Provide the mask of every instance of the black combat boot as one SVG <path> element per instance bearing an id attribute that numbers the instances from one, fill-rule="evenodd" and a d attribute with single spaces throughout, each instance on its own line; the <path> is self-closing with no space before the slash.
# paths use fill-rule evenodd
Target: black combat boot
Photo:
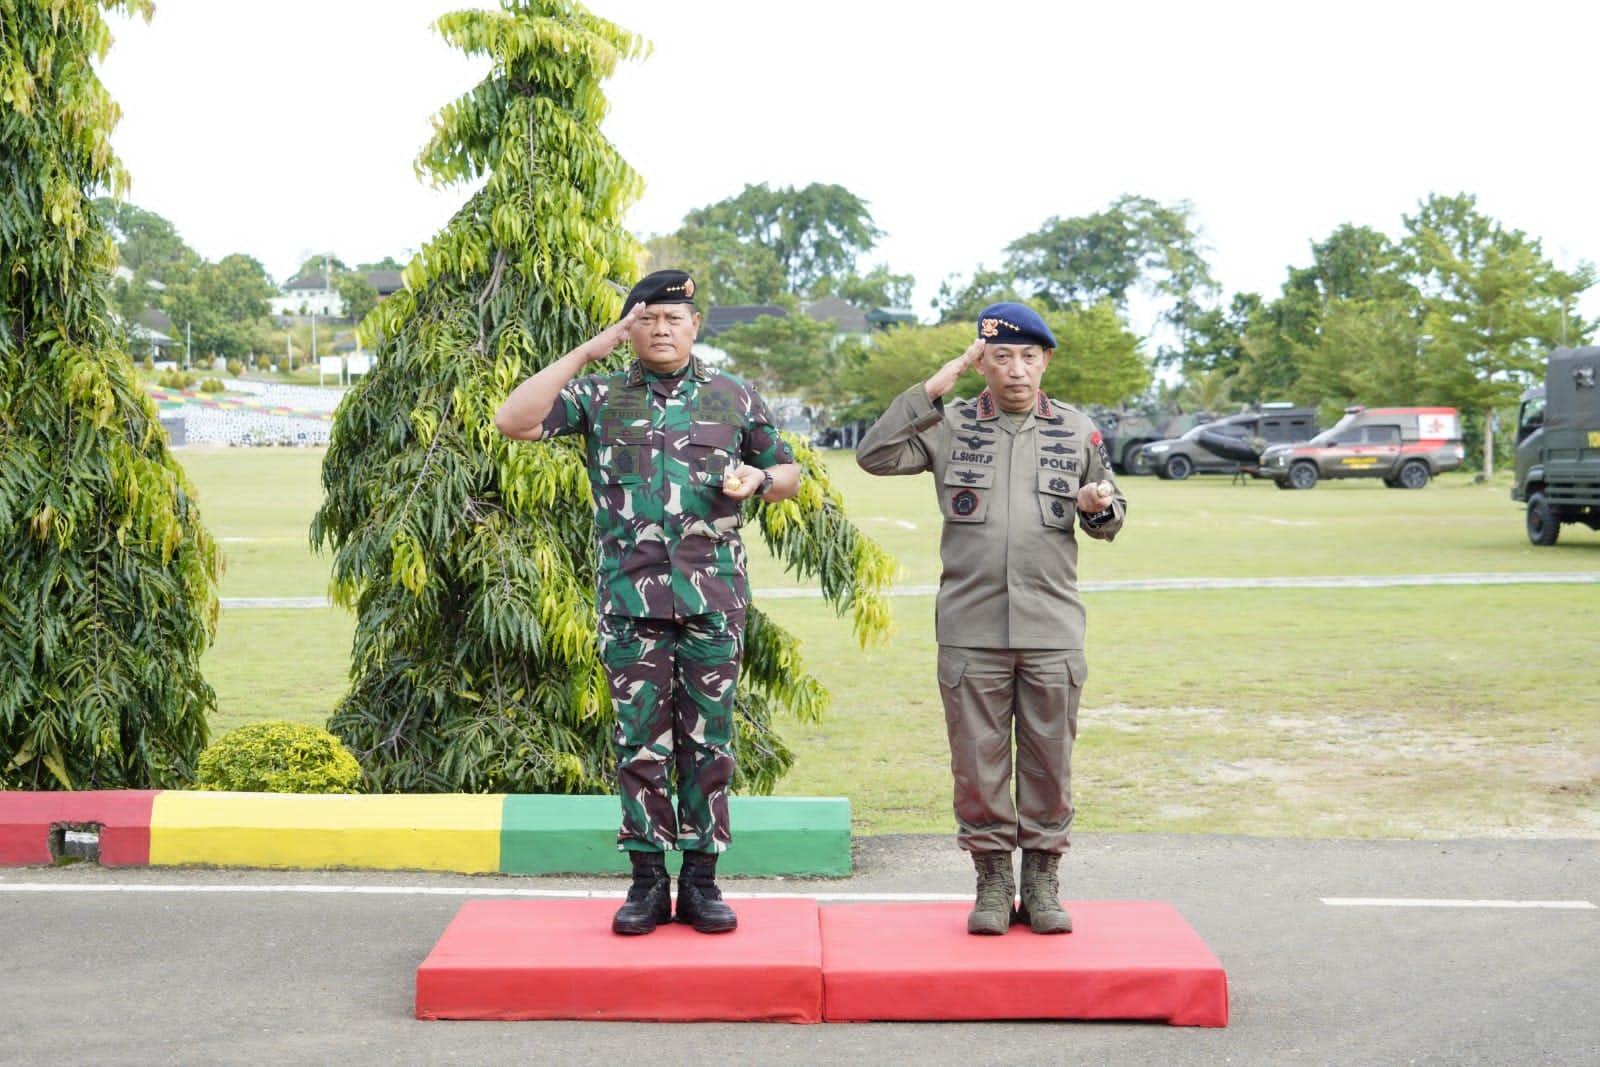
<path id="1" fill-rule="evenodd" d="M 1016 887 L 1010 851 L 972 852 L 977 875 L 975 906 L 968 916 L 968 933 L 978 935 L 1004 935 L 1013 922 Z"/>
<path id="2" fill-rule="evenodd" d="M 678 883 L 676 922 L 691 924 L 696 931 L 703 933 L 719 933 L 733 931 L 737 925 L 736 913 L 722 900 L 720 889 L 715 885 L 716 853 L 686 850 L 683 854 L 683 863 Z"/>
<path id="3" fill-rule="evenodd" d="M 624 904 L 615 914 L 612 926 L 614 933 L 620 935 L 639 935 L 651 933 L 660 924 L 671 920 L 670 880 L 662 853 L 649 851 L 629 851 L 632 864 L 633 881 Z"/>
<path id="4" fill-rule="evenodd" d="M 1018 920 L 1027 923 L 1035 934 L 1069 933 L 1072 929 L 1071 915 L 1061 906 L 1059 899 L 1058 868 L 1061 854 L 1025 849 L 1022 862 L 1021 906 Z"/>

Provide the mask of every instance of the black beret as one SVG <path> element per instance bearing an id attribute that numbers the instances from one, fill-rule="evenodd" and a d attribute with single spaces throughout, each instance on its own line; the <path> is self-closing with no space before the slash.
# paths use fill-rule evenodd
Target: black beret
<path id="1" fill-rule="evenodd" d="M 637 304 L 694 304 L 695 284 L 691 276 L 684 271 L 673 269 L 664 269 L 652 273 L 639 280 L 629 292 L 625 301 L 622 312 L 624 316 Z"/>
<path id="2" fill-rule="evenodd" d="M 978 325 L 979 338 L 987 343 L 1007 344 L 1035 344 L 1048 349 L 1056 348 L 1056 341 L 1051 331 L 1040 315 L 1025 305 L 1013 302 L 1003 302 L 988 306 L 979 314 Z"/>

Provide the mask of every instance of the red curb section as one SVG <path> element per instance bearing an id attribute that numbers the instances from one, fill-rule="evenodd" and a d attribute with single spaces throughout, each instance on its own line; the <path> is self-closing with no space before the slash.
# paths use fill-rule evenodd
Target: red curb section
<path id="1" fill-rule="evenodd" d="M 99 791 L 0 791 L 0 867 L 52 863 L 49 841 L 52 826 L 99 826 L 99 863 L 105 866 L 146 866 L 149 862 L 153 802 L 161 790 L 107 790 Z"/>

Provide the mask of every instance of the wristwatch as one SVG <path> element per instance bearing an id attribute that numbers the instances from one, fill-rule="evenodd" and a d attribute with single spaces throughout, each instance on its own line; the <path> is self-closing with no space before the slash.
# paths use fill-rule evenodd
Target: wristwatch
<path id="1" fill-rule="evenodd" d="M 773 487 L 773 476 L 769 470 L 763 470 L 763 476 L 761 485 L 755 492 L 754 496 L 763 497 Z"/>

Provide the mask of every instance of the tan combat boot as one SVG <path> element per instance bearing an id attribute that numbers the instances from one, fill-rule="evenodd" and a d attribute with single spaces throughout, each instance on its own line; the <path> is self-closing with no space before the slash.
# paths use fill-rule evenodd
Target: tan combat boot
<path id="1" fill-rule="evenodd" d="M 1069 933 L 1073 927 L 1070 915 L 1060 904 L 1059 897 L 1058 868 L 1061 854 L 1025 849 L 1022 862 L 1021 906 L 1019 912 L 1019 921 L 1026 922 L 1035 934 Z"/>
<path id="2" fill-rule="evenodd" d="M 976 903 L 968 918 L 968 933 L 978 935 L 1001 935 L 1007 932 L 1012 922 L 1016 887 L 1010 852 L 973 852 L 973 861 L 977 872 Z"/>

